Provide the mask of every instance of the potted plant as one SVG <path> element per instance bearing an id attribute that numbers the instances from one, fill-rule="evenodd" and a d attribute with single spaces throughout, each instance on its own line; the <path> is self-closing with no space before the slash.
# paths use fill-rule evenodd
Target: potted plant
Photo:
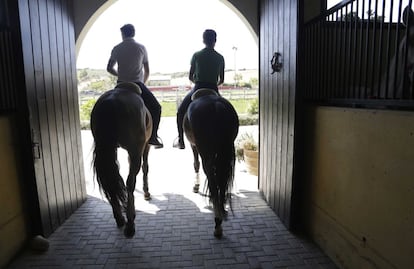
<path id="1" fill-rule="evenodd" d="M 247 171 L 252 174 L 257 176 L 258 174 L 258 144 L 254 137 L 252 133 L 247 133 L 248 132 L 241 134 L 241 135 L 236 141 L 236 157 L 238 161 L 244 161 L 246 165 Z"/>

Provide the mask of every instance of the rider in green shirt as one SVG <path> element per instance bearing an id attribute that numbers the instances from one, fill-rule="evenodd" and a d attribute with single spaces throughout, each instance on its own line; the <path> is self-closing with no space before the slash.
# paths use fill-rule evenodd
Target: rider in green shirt
<path id="1" fill-rule="evenodd" d="M 188 107 L 191 102 L 191 97 L 194 92 L 201 88 L 207 88 L 212 89 L 218 92 L 218 86 L 224 82 L 224 72 L 225 64 L 224 57 L 214 49 L 216 41 L 216 31 L 207 28 L 203 34 L 203 41 L 205 45 L 205 48 L 197 52 L 192 56 L 189 74 L 189 79 L 195 84 L 192 90 L 186 95 L 178 109 L 177 114 L 177 119 L 178 139 L 174 142 L 173 146 L 180 149 L 184 149 L 185 147 L 183 133 L 183 119 Z"/>

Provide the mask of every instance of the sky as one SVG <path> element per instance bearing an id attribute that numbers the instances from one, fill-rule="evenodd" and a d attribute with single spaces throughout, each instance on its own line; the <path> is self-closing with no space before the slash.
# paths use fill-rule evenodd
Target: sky
<path id="1" fill-rule="evenodd" d="M 120 27 L 127 23 L 131 23 L 135 26 L 136 32 L 135 39 L 147 48 L 151 74 L 158 73 L 187 72 L 190 67 L 190 61 L 193 53 L 203 48 L 202 35 L 205 29 L 214 29 L 217 33 L 216 50 L 224 56 L 226 64 L 226 69 L 258 69 L 258 45 L 255 38 L 249 30 L 247 26 L 237 14 L 227 6 L 218 0 L 119 0 L 109 7 L 95 22 L 90 29 L 81 45 L 77 59 L 77 68 L 84 68 L 105 69 L 112 49 L 116 45 L 121 41 Z"/>

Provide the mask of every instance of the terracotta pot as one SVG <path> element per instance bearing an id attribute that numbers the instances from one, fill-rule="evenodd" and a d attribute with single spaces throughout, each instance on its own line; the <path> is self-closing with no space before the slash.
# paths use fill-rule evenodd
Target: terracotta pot
<path id="1" fill-rule="evenodd" d="M 258 151 L 252 150 L 248 150 L 244 149 L 244 159 L 246 166 L 247 170 L 250 174 L 258 176 Z"/>

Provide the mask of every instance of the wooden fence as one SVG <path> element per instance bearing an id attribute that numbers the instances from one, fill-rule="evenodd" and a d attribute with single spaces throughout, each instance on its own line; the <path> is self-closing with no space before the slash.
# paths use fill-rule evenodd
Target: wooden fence
<path id="1" fill-rule="evenodd" d="M 240 89 L 219 90 L 220 94 L 225 98 L 229 100 L 242 99 L 253 99 L 258 97 L 258 88 L 251 89 L 247 88 L 243 88 Z M 176 89 L 178 90 L 166 91 L 152 91 L 155 96 L 159 102 L 175 102 L 179 103 L 186 95 L 189 92 L 185 90 Z"/>

